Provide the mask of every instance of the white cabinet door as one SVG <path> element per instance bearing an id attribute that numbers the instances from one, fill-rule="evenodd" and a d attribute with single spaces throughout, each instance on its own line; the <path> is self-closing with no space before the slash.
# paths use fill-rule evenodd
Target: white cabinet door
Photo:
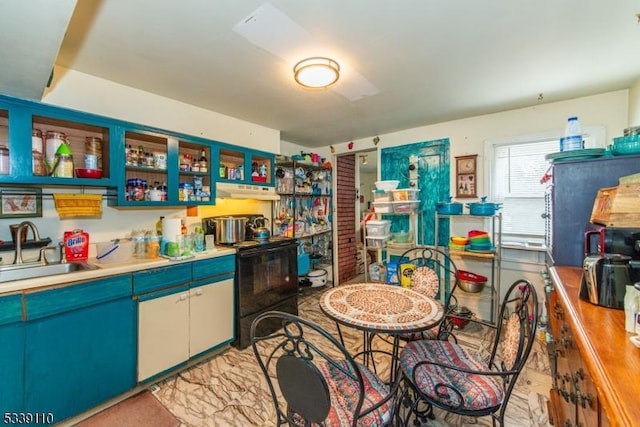
<path id="1" fill-rule="evenodd" d="M 227 279 L 222 281 L 190 289 L 190 346 L 189 353 L 191 357 L 222 343 L 233 338 L 234 326 L 234 279 Z"/>
<path id="2" fill-rule="evenodd" d="M 139 303 L 138 335 L 138 382 L 143 380 L 173 367 L 180 363 L 185 362 L 189 357 L 189 297 L 188 290 Z"/>

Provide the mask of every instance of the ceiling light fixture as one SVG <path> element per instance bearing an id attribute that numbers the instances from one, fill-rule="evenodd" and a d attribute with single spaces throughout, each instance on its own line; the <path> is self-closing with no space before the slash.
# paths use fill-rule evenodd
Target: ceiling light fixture
<path id="1" fill-rule="evenodd" d="M 318 88 L 325 88 L 335 83 L 339 78 L 340 67 L 338 63 L 329 58 L 323 57 L 311 57 L 298 62 L 294 67 L 294 77 L 297 83 L 304 87 L 317 89 Z"/>

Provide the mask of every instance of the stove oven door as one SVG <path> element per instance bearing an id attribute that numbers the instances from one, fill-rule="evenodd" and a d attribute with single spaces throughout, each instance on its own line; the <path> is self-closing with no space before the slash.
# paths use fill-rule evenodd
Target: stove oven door
<path id="1" fill-rule="evenodd" d="M 249 331 L 252 320 L 260 313 L 271 310 L 285 311 L 293 314 L 297 314 L 298 279 L 297 274 L 297 247 L 294 240 L 293 244 L 289 243 L 274 246 L 270 244 L 239 250 L 237 256 L 237 281 L 238 285 L 236 342 L 234 343 L 237 347 L 244 348 L 249 345 Z M 281 325 L 272 325 L 275 332 Z"/>

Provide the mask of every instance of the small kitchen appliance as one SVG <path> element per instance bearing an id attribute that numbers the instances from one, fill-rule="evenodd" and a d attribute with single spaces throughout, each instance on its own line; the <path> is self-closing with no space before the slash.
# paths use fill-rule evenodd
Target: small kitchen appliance
<path id="1" fill-rule="evenodd" d="M 584 260 L 581 284 L 579 294 L 580 298 L 596 305 L 618 309 L 624 309 L 624 298 L 627 286 L 633 285 L 630 275 L 631 269 L 629 262 L 632 259 L 628 256 L 617 254 L 598 254 L 586 256 Z"/>
<path id="2" fill-rule="evenodd" d="M 610 227 L 588 222 L 584 236 L 584 256 L 603 254 L 619 254 L 631 257 L 629 262 L 631 269 L 630 273 L 632 282 L 640 282 L 640 227 Z"/>

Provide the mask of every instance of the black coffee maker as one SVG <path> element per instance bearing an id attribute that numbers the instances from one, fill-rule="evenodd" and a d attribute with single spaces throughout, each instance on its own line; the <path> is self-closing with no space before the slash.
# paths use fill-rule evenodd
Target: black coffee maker
<path id="1" fill-rule="evenodd" d="M 617 309 L 624 309 L 624 298 L 627 286 L 633 285 L 631 277 L 631 267 L 630 265 L 631 257 L 619 254 L 598 254 L 585 257 L 583 264 L 582 280 L 579 294 L 580 298 L 597 305 Z"/>

